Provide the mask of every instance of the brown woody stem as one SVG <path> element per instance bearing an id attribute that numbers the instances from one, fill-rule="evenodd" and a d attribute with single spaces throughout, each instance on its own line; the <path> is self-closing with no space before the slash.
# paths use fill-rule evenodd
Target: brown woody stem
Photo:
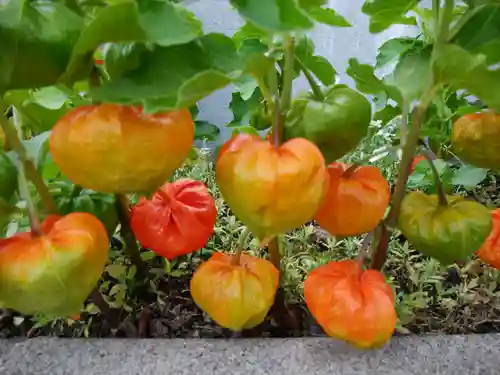
<path id="1" fill-rule="evenodd" d="M 439 202 L 439 205 L 445 207 L 449 204 L 446 198 L 446 194 L 438 172 L 434 164 L 433 159 L 433 155 L 426 149 L 422 147 L 421 150 L 421 154 L 425 157 L 429 164 L 431 168 L 433 175 L 434 182 L 437 189 L 438 198 Z"/>
<path id="2" fill-rule="evenodd" d="M 125 249 L 133 265 L 136 266 L 138 275 L 143 278 L 147 278 L 148 274 L 148 268 L 141 258 L 139 249 L 135 238 L 130 227 L 130 219 L 129 200 L 124 194 L 115 194 L 116 206 L 121 228 L 121 234 L 125 244 Z"/>
<path id="3" fill-rule="evenodd" d="M 279 241 L 278 236 L 276 236 L 270 241 L 268 245 L 268 250 L 269 256 L 271 263 L 277 268 L 275 269 L 281 270 L 281 257 L 279 247 Z"/>
<path id="4" fill-rule="evenodd" d="M 372 232 L 367 233 L 361 245 L 359 252 L 358 259 L 358 263 L 361 269 L 363 267 L 365 258 L 367 253 L 367 250 L 373 238 L 374 232 L 375 231 L 370 231 Z"/>

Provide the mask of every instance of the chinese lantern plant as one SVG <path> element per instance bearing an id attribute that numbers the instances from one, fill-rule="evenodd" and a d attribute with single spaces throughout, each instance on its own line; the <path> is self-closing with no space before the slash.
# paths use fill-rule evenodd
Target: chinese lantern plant
<path id="1" fill-rule="evenodd" d="M 391 338 L 394 332 L 397 318 L 394 303 L 394 297 L 392 289 L 386 282 L 382 273 L 375 270 L 363 270 L 359 262 L 352 260 L 344 260 L 336 262 L 330 262 L 310 271 L 304 283 L 304 297 L 308 308 L 316 320 L 328 335 L 344 340 L 361 349 L 381 347 Z"/>
<path id="2" fill-rule="evenodd" d="M 388 183 L 377 168 L 372 166 L 360 166 L 355 164 L 349 167 L 343 163 L 333 162 L 328 166 L 329 180 L 329 186 L 326 195 L 314 217 L 318 224 L 325 229 L 332 235 L 340 237 L 359 235 L 373 230 L 383 218 L 389 203 L 390 195 L 390 189 Z"/>
<path id="3" fill-rule="evenodd" d="M 242 253 L 242 249 L 237 249 L 236 254 L 232 255 L 216 252 L 210 258 L 198 267 L 192 277 L 190 284 L 190 292 L 195 303 L 211 317 L 217 324 L 237 332 L 246 329 L 252 328 L 263 322 L 274 302 L 275 295 L 279 284 L 279 271 L 270 261 Z M 243 246 L 246 235 L 244 231 L 240 239 L 240 245 Z"/>
<path id="4" fill-rule="evenodd" d="M 471 200 L 467 200 L 462 196 L 454 196 L 446 195 L 433 162 L 429 158 L 438 192 L 438 194 L 429 195 L 419 191 L 409 193 L 403 198 L 398 224 L 399 229 L 411 244 L 420 252 L 436 259 L 442 263 L 447 264 L 466 259 L 479 249 L 490 233 L 492 228 L 491 211 L 481 204 Z"/>
<path id="5" fill-rule="evenodd" d="M 90 106 L 82 106 L 74 109 L 62 117 L 55 125 L 49 138 L 51 154 L 55 162 L 64 174 L 74 183 L 93 190 L 105 193 L 116 193 L 151 192 L 164 183 L 189 155 L 194 138 L 194 124 L 188 109 L 183 109 L 146 115 L 139 107 L 108 104 Z"/>
<path id="6" fill-rule="evenodd" d="M 132 208 L 130 225 L 135 236 L 144 248 L 149 248 L 159 255 L 171 260 L 176 257 L 190 253 L 203 247 L 213 232 L 217 214 L 215 203 L 207 188 L 202 182 L 188 179 L 181 179 L 174 182 L 165 184 L 154 192 L 151 200 L 141 197 L 140 201 Z"/>

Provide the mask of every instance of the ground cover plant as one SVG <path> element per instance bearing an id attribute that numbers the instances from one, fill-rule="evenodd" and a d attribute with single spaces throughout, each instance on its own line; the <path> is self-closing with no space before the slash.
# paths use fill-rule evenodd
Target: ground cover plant
<path id="1" fill-rule="evenodd" d="M 433 332 L 487 332 L 499 329 L 499 268 L 500 264 L 498 174 L 500 167 L 500 4 L 496 1 L 434 0 L 430 9 L 415 0 L 398 1 L 368 0 L 360 10 L 370 17 L 370 32 L 378 34 L 394 24 L 417 25 L 422 32 L 415 38 L 394 38 L 380 46 L 375 67 L 350 58 L 347 71 L 356 87 L 337 84 L 335 67 L 316 53 L 307 32 L 320 22 L 335 28 L 352 25 L 322 0 L 229 1 L 246 23 L 231 37 L 216 33 L 204 34 L 201 23 L 182 4 L 163 0 L 77 1 L 8 1 L 0 4 L 0 145 L 0 230 L 0 273 L 1 331 L 4 336 L 20 335 L 180 337 L 296 336 L 326 334 L 364 349 L 382 347 L 394 334 Z M 211 154 L 193 147 L 194 140 L 217 140 L 220 127 L 197 119 L 197 101 L 231 83 L 235 88 L 230 106 L 235 118 L 227 125 L 234 135 Z M 311 89 L 292 98 L 293 81 L 303 73 Z M 381 77 L 380 67 L 390 72 Z"/>

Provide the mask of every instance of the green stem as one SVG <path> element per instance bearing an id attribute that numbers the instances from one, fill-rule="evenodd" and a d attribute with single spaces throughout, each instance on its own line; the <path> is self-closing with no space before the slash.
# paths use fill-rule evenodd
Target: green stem
<path id="1" fill-rule="evenodd" d="M 485 7 L 487 6 L 485 5 L 480 5 L 476 7 L 468 10 L 458 21 L 451 29 L 448 35 L 448 41 L 453 40 L 453 39 L 467 22 L 469 22 L 471 18 L 472 18 Z"/>
<path id="2" fill-rule="evenodd" d="M 324 100 L 324 96 L 322 91 L 320 87 L 315 80 L 312 74 L 299 57 L 295 56 L 295 60 L 299 66 L 304 75 L 308 82 L 313 92 L 315 99 L 320 100 Z"/>
<path id="3" fill-rule="evenodd" d="M 5 135 L 7 141 L 12 150 L 17 154 L 23 167 L 26 178 L 33 183 L 46 209 L 50 213 L 58 213 L 57 207 L 45 183 L 36 168 L 34 162 L 30 159 L 24 146 L 22 143 L 15 125 L 11 123 L 5 115 L 5 108 L 0 102 L 0 125 Z"/>
<path id="4" fill-rule="evenodd" d="M 130 219 L 129 200 L 124 194 L 115 194 L 116 206 L 121 228 L 121 234 L 125 244 L 125 249 L 133 265 L 135 265 L 137 270 L 138 275 L 142 278 L 147 278 L 148 274 L 148 270 L 146 265 L 141 258 L 139 249 L 135 238 L 130 227 Z"/>
<path id="5" fill-rule="evenodd" d="M 242 252 L 245 247 L 245 244 L 250 232 L 247 227 L 245 227 L 239 237 L 237 245 L 235 254 L 232 260 L 232 264 L 235 265 L 239 265 Z"/>
<path id="6" fill-rule="evenodd" d="M 433 160 L 433 156 L 427 149 L 422 147 L 421 149 L 421 153 L 426 159 L 430 165 L 433 175 L 434 182 L 436 186 L 438 194 L 439 205 L 444 207 L 448 206 L 448 203 L 446 198 L 446 194 L 438 172 L 434 164 Z"/>
<path id="7" fill-rule="evenodd" d="M 280 100 L 276 94 L 275 97 L 275 104 L 274 108 L 275 112 L 273 128 L 273 142 L 275 147 L 279 147 L 281 143 L 283 132 L 283 128 L 286 117 L 291 105 L 292 87 L 293 75 L 294 59 L 295 43 L 293 38 L 288 34 L 285 38 L 285 51 L 283 77 L 283 86 Z"/>
<path id="8" fill-rule="evenodd" d="M 359 166 L 367 163 L 373 160 L 373 159 L 383 155 L 386 156 L 386 155 L 397 151 L 402 148 L 402 145 L 399 145 L 395 146 L 388 146 L 381 149 L 373 153 L 369 156 L 357 161 L 352 164 L 352 168 L 356 165 L 355 169 Z"/>
<path id="9" fill-rule="evenodd" d="M 274 111 L 274 102 L 273 97 L 263 78 L 261 77 L 255 77 L 262 95 L 266 102 L 271 113 Z"/>
<path id="10" fill-rule="evenodd" d="M 20 196 L 26 201 L 29 221 L 32 235 L 36 237 L 43 235 L 37 211 L 34 204 L 30 194 L 28 183 L 24 169 L 22 165 L 18 169 L 18 176 Z"/>

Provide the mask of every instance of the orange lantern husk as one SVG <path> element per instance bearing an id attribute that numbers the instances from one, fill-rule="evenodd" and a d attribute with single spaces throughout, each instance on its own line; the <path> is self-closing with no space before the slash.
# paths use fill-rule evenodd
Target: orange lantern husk
<path id="1" fill-rule="evenodd" d="M 86 299 L 96 285 L 103 271 L 108 258 L 109 240 L 105 227 L 96 217 L 88 213 L 72 213 L 62 217 L 52 215 L 48 216 L 41 226 L 42 236 L 35 236 L 28 232 L 20 233 L 6 239 L 0 240 L 0 299 L 4 306 L 28 315 L 40 313 L 53 317 L 77 317 Z"/>
<path id="2" fill-rule="evenodd" d="M 481 247 L 477 250 L 476 255 L 482 260 L 487 263 L 491 266 L 497 269 L 500 269 L 500 209 L 492 210 L 492 218 L 493 226 L 491 231 L 489 235 Z"/>
<path id="3" fill-rule="evenodd" d="M 141 108 L 111 104 L 100 104 L 102 105 L 78 107 L 64 115 L 53 127 L 49 140 L 51 154 L 55 162 L 64 174 L 74 183 L 93 190 L 110 193 L 150 192 L 166 182 L 176 169 L 180 167 L 188 156 L 194 139 L 194 123 L 187 109 L 151 114 L 144 114 Z"/>
<path id="4" fill-rule="evenodd" d="M 316 320 L 329 336 L 344 340 L 359 348 L 375 348 L 383 346 L 391 337 L 395 329 L 397 319 L 392 289 L 386 282 L 383 275 L 377 270 L 362 270 L 358 262 L 351 260 L 345 260 L 336 262 L 330 262 L 315 269 L 308 274 L 304 284 L 304 295 L 307 306 Z"/>
<path id="5" fill-rule="evenodd" d="M 373 166 L 360 166 L 347 173 L 348 165 L 338 162 L 333 162 L 328 166 L 329 180 L 329 187 L 323 201 L 314 218 L 318 224 L 332 235 L 342 237 L 358 235 L 372 230 L 384 216 L 390 200 L 390 189 L 389 184 L 378 169 Z"/>
<path id="6" fill-rule="evenodd" d="M 190 283 L 190 289 L 192 297 L 196 304 L 212 318 L 220 326 L 236 331 L 253 328 L 263 322 L 274 301 L 275 296 L 279 283 L 279 272 L 272 263 L 267 260 L 248 255 L 242 254 L 238 264 L 234 264 L 233 257 L 216 251 L 209 260 L 201 264 L 195 272 Z"/>
<path id="7" fill-rule="evenodd" d="M 130 225 L 134 234 L 143 247 L 151 249 L 159 255 L 171 260 L 176 257 L 196 251 L 204 246 L 213 232 L 216 221 L 217 213 L 214 200 L 207 188 L 202 182 L 188 179 L 181 179 L 172 183 L 168 183 L 157 189 L 150 201 L 142 197 L 138 203 L 132 207 Z"/>
<path id="8" fill-rule="evenodd" d="M 267 141 L 253 135 L 239 134 L 227 141 L 221 149 L 216 162 L 216 178 L 223 198 L 234 213 L 264 245 L 275 236 L 299 226 L 312 219 L 324 196 L 327 185 L 327 175 L 324 159 L 318 148 L 308 140 L 301 138 L 296 138 L 286 142 L 279 147 L 275 147 Z"/>

